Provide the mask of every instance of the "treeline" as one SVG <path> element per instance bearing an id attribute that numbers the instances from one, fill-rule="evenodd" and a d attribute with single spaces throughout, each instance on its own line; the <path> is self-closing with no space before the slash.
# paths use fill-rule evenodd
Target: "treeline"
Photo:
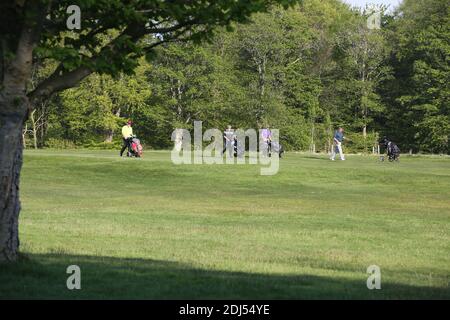
<path id="1" fill-rule="evenodd" d="M 158 48 L 151 64 L 142 59 L 133 75 L 121 75 L 116 78 L 105 75 L 93 74 L 81 83 L 79 87 L 65 91 L 44 104 L 36 107 L 27 124 L 24 138 L 28 147 L 116 147 L 120 142 L 120 128 L 128 118 L 133 118 L 135 131 L 148 148 L 167 148 L 172 146 L 171 133 L 175 128 L 192 128 L 194 120 L 203 121 L 203 128 L 224 128 L 228 125 L 244 128 L 260 128 L 267 125 L 280 129 L 280 138 L 288 150 L 328 151 L 335 126 L 343 126 L 347 132 L 349 151 L 370 152 L 384 136 L 395 141 L 403 151 L 434 153 L 450 153 L 449 79 L 450 27 L 447 0 L 405 0 L 397 12 L 383 12 L 380 30 L 367 28 L 367 17 L 373 13 L 373 8 L 355 10 L 337 0 L 305 0 L 301 6 L 285 11 L 281 7 L 253 16 L 252 23 L 233 26 L 233 30 L 218 30 L 213 41 L 200 45 L 173 43 Z M 35 74 L 36 79 L 53 70 L 54 65 L 40 65 Z"/>

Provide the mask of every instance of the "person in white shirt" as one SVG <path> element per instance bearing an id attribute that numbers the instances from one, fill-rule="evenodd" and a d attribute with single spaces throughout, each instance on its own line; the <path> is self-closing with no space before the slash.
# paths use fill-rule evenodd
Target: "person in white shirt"
<path id="1" fill-rule="evenodd" d="M 231 126 L 232 125 L 228 125 L 227 129 L 224 132 L 224 136 L 223 134 L 224 140 L 224 146 L 222 154 L 224 154 L 227 149 L 228 149 L 229 155 L 231 157 L 233 156 L 234 146 L 234 140 L 235 136 L 234 131 Z"/>

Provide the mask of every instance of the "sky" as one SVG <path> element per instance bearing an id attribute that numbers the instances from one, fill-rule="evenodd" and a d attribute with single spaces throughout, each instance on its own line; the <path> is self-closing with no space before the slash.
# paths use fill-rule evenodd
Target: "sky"
<path id="1" fill-rule="evenodd" d="M 348 3 L 354 6 L 363 7 L 368 3 L 390 5 L 390 9 L 392 9 L 398 5 L 401 1 L 402 0 L 344 0 L 344 2 Z"/>

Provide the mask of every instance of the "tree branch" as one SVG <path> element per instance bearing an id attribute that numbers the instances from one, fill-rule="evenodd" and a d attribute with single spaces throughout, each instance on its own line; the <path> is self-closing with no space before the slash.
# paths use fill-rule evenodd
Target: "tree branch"
<path id="1" fill-rule="evenodd" d="M 15 55 L 11 62 L 6 64 L 3 77 L 3 87 L 6 91 L 15 92 L 25 92 L 27 81 L 31 74 L 33 58 L 33 51 L 38 42 L 44 19 L 47 12 L 50 6 L 50 2 L 46 5 L 45 5 L 39 1 L 27 1 L 25 5 L 24 12 L 25 17 L 15 52 Z"/>
<path id="2" fill-rule="evenodd" d="M 116 43 L 124 36 L 130 36 L 132 40 L 137 41 L 143 36 L 149 32 L 149 30 L 143 28 L 141 29 L 135 26 L 130 26 L 103 48 L 100 51 L 96 56 L 86 59 L 84 65 L 77 68 L 71 71 L 60 73 L 63 69 L 61 63 L 56 69 L 51 76 L 39 83 L 28 95 L 29 99 L 34 103 L 49 97 L 53 94 L 77 85 L 82 80 L 90 74 L 95 71 L 86 66 L 90 64 L 95 64 L 95 60 L 103 53 L 109 50 L 114 52 Z M 170 27 L 155 29 L 165 33 L 177 31 L 175 34 L 164 39 L 151 44 L 142 49 L 147 52 L 153 48 L 164 43 L 175 40 L 189 30 L 196 20 L 190 20 Z M 120 53 L 121 55 L 132 53 L 132 51 L 125 53 Z"/>

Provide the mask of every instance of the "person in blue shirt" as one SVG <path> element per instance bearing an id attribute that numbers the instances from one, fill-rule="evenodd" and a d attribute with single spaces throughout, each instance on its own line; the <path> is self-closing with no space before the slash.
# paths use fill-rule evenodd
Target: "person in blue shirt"
<path id="1" fill-rule="evenodd" d="M 334 137 L 332 154 L 330 159 L 333 161 L 335 160 L 335 157 L 338 152 L 341 160 L 345 160 L 345 157 L 342 150 L 342 143 L 344 139 L 344 129 L 341 127 L 339 127 L 338 130 L 335 131 Z"/>

